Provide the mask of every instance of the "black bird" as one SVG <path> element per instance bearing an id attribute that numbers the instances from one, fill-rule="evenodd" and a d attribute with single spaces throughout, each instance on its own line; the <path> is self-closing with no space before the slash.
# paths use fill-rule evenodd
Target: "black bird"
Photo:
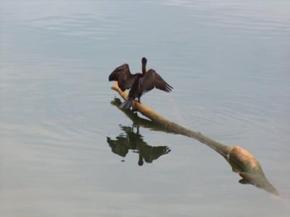
<path id="1" fill-rule="evenodd" d="M 141 76 L 141 73 L 133 74 L 131 74 L 130 69 L 128 64 L 124 64 L 119 66 L 110 74 L 109 79 L 109 81 L 117 81 L 118 83 L 118 85 L 122 91 L 124 91 L 131 88 L 137 75 L 140 74 Z"/>
<path id="2" fill-rule="evenodd" d="M 139 73 L 135 75 L 135 78 L 131 88 L 128 96 L 128 100 L 124 102 L 121 106 L 121 108 L 127 109 L 131 107 L 132 105 L 132 101 L 136 98 L 137 98 L 139 102 L 142 95 L 147 92 L 155 88 L 168 92 L 172 91 L 173 87 L 168 84 L 154 69 L 149 69 L 147 72 L 146 69 L 147 60 L 144 56 L 141 61 L 142 63 L 142 74 Z"/>

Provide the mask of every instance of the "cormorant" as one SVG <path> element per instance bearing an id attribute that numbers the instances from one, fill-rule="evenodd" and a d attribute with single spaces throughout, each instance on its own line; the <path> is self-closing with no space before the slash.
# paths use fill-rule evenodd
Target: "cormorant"
<path id="1" fill-rule="evenodd" d="M 173 87 L 168 84 L 154 69 L 149 69 L 147 72 L 146 69 L 147 60 L 144 56 L 141 61 L 142 63 L 142 74 L 139 73 L 135 75 L 135 78 L 128 95 L 128 100 L 124 102 L 121 106 L 121 108 L 127 109 L 131 107 L 132 106 L 132 102 L 136 97 L 138 100 L 140 103 L 140 99 L 143 94 L 155 88 L 168 92 L 172 91 Z"/>

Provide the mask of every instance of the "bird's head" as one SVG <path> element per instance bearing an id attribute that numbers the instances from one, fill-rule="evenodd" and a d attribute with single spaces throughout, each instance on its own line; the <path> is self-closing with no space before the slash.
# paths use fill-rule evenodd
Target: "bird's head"
<path id="1" fill-rule="evenodd" d="M 142 64 L 146 65 L 147 61 L 148 60 L 144 57 L 142 57 L 142 61 L 141 59 Z"/>

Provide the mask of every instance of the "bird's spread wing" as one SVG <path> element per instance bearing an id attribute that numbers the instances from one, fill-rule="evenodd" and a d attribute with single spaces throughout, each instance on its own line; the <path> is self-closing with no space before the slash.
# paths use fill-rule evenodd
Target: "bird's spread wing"
<path id="1" fill-rule="evenodd" d="M 130 69 L 128 64 L 123 64 L 114 69 L 112 73 L 111 73 L 109 77 L 109 81 L 117 81 L 122 75 L 122 77 L 126 77 L 130 75 Z"/>
<path id="2" fill-rule="evenodd" d="M 109 81 L 118 81 L 118 84 L 121 90 L 123 91 L 131 87 L 132 83 L 132 77 L 129 66 L 128 64 L 124 64 L 119 66 L 110 74 L 109 79 Z"/>
<path id="3" fill-rule="evenodd" d="M 162 90 L 166 92 L 168 92 L 172 91 L 173 87 L 168 84 L 155 70 L 151 69 L 149 70 L 148 70 L 146 74 L 147 74 L 148 78 L 149 77 L 151 78 L 147 80 L 151 80 L 149 81 L 152 82 L 155 88 Z"/>

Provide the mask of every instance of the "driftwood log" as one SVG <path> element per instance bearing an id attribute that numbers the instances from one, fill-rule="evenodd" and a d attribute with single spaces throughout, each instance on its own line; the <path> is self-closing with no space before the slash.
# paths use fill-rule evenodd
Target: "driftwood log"
<path id="1" fill-rule="evenodd" d="M 259 162 L 250 152 L 243 148 L 239 146 L 228 146 L 218 142 L 206 136 L 199 132 L 188 129 L 178 124 L 167 119 L 156 112 L 151 108 L 134 100 L 132 105 L 133 109 L 139 112 L 143 115 L 149 119 L 138 117 L 135 113 L 130 110 L 124 110 L 119 108 L 121 102 L 119 99 L 115 99 L 112 103 L 123 112 L 136 124 L 146 128 L 150 128 L 153 130 L 161 131 L 169 133 L 177 134 L 192 138 L 208 146 L 224 157 L 227 162 L 231 165 L 233 171 L 239 174 L 243 178 L 238 181 L 243 184 L 251 184 L 255 186 L 263 189 L 273 194 L 278 195 L 278 191 L 276 189 L 268 180 L 265 175 Z M 125 100 L 127 99 L 128 93 L 123 91 L 119 88 L 117 83 L 115 82 L 111 89 L 119 93 L 120 96 Z"/>

